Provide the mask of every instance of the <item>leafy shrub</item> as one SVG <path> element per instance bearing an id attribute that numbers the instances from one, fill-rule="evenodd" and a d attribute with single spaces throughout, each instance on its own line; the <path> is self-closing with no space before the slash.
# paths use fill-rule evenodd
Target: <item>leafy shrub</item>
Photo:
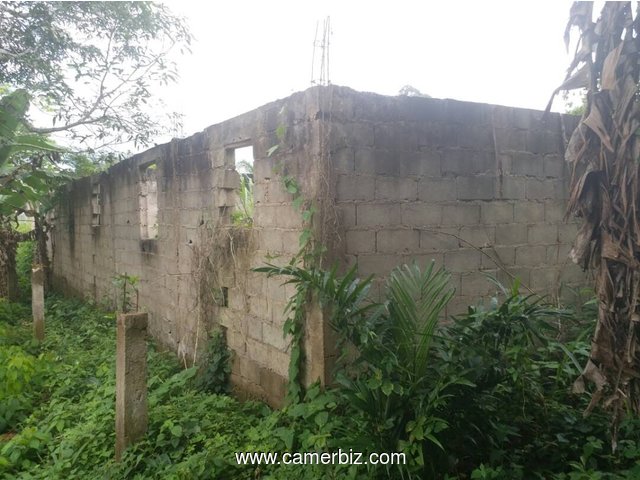
<path id="1" fill-rule="evenodd" d="M 21 347 L 13 345 L 0 345 L 0 384 L 2 388 L 0 392 L 0 433 L 6 432 L 26 417 L 32 407 L 34 398 L 42 387 L 43 377 L 46 370 L 46 363 L 42 357 L 36 357 L 24 351 Z"/>
<path id="2" fill-rule="evenodd" d="M 17 247 L 16 256 L 16 270 L 18 277 L 19 298 L 25 301 L 31 299 L 31 278 L 33 258 L 35 246 L 35 241 L 30 241 L 20 242 Z"/>
<path id="3" fill-rule="evenodd" d="M 211 332 L 206 354 L 201 368 L 198 373 L 196 386 L 206 392 L 222 394 L 229 393 L 229 380 L 231 371 L 230 358 L 231 353 L 227 347 L 226 341 L 224 333 L 221 329 L 216 329 Z"/>

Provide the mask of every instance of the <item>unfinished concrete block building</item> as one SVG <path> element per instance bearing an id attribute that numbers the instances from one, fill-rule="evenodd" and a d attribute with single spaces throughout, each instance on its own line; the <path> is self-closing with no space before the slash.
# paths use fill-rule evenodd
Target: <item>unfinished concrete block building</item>
<path id="1" fill-rule="evenodd" d="M 543 120 L 542 112 L 467 102 L 410 97 L 387 97 L 333 86 L 312 88 L 211 127 L 188 138 L 161 145 L 119 163 L 104 173 L 69 183 L 56 211 L 52 236 L 54 285 L 63 292 L 88 296 L 98 301 L 116 298 L 112 280 L 118 273 L 139 276 L 139 306 L 150 313 L 150 333 L 162 344 L 175 350 L 186 365 L 196 362 L 212 327 L 223 326 L 233 355 L 232 379 L 238 390 L 279 405 L 284 396 L 289 359 L 288 344 L 282 333 L 283 309 L 292 291 L 277 280 L 251 270 L 267 261 L 286 264 L 299 248 L 299 237 L 307 227 L 293 204 L 294 196 L 283 187 L 283 179 L 294 179 L 305 201 L 312 202 L 316 210 L 310 230 L 318 243 L 324 243 L 326 263 L 357 264 L 360 275 L 374 274 L 382 280 L 396 265 L 414 260 L 422 264 L 433 260 L 450 270 L 456 294 L 446 314 L 456 313 L 496 290 L 483 274 L 489 272 L 505 282 L 516 275 L 528 289 L 556 295 L 561 287 L 583 284 L 583 273 L 566 258 L 577 227 L 563 221 L 569 176 L 563 160 L 564 147 L 578 119 L 553 113 Z M 333 350 L 322 312 L 310 312 L 306 327 L 307 380 L 326 379 Z M 240 176 L 236 167 L 237 149 L 251 147 L 254 160 L 254 210 L 252 227 L 235 227 L 232 218 L 239 205 Z"/>

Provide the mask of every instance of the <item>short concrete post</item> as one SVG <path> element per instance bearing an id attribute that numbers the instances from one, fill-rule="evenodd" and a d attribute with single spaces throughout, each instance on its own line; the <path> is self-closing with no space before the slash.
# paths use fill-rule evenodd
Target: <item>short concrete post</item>
<path id="1" fill-rule="evenodd" d="M 147 430 L 148 418 L 146 381 L 147 377 L 147 352 L 146 337 L 148 317 L 146 313 L 119 313 L 117 320 L 116 385 L 116 438 L 115 453 L 116 461 L 120 461 L 126 447 L 134 443 L 144 436 Z"/>
<path id="2" fill-rule="evenodd" d="M 32 286 L 32 310 L 33 322 L 34 336 L 37 341 L 44 341 L 45 316 L 44 301 L 44 272 L 43 267 L 39 266 L 32 269 L 32 276 L 31 280 Z"/>

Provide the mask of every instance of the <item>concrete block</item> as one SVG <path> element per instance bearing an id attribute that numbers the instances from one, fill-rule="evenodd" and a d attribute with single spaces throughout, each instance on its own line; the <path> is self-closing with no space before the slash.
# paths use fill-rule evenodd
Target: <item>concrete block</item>
<path id="1" fill-rule="evenodd" d="M 485 273 L 477 272 L 473 272 L 469 273 L 465 273 L 460 276 L 460 283 L 461 287 L 459 293 L 464 296 L 477 298 L 495 293 L 496 289 L 495 284 L 491 282 Z"/>
<path id="2" fill-rule="evenodd" d="M 558 261 L 558 259 L 559 245 L 555 244 L 557 245 L 548 245 L 546 248 L 546 264 L 551 265 L 555 265 Z"/>
<path id="3" fill-rule="evenodd" d="M 562 142 L 559 130 L 555 132 L 550 132 L 545 130 L 534 129 L 526 131 L 526 150 L 535 153 L 545 154 L 552 153 L 557 153 L 562 151 Z"/>
<path id="4" fill-rule="evenodd" d="M 542 200 L 555 198 L 555 189 L 557 184 L 553 180 L 545 179 L 540 179 L 528 178 L 526 182 L 526 198 L 529 200 Z"/>
<path id="5" fill-rule="evenodd" d="M 265 344 L 260 341 L 255 340 L 251 338 L 246 338 L 246 344 L 247 348 L 246 353 L 248 358 L 257 364 L 261 366 L 268 366 L 269 362 L 268 348 Z"/>
<path id="6" fill-rule="evenodd" d="M 444 253 L 444 264 L 445 268 L 452 272 L 466 272 L 479 270 L 481 266 L 481 258 L 482 254 L 478 250 L 472 249 L 460 249 L 458 250 Z"/>
<path id="7" fill-rule="evenodd" d="M 359 148 L 355 150 L 355 172 L 359 174 L 376 175 L 386 175 L 399 176 L 401 173 L 400 168 L 400 164 L 397 160 L 397 153 L 388 150 L 365 148 Z"/>
<path id="8" fill-rule="evenodd" d="M 356 212 L 356 224 L 359 226 L 388 226 L 400 224 L 402 207 L 400 204 L 358 204 Z"/>
<path id="9" fill-rule="evenodd" d="M 513 284 L 514 279 L 518 279 L 521 285 L 529 286 L 530 280 L 530 267 L 521 266 L 507 268 L 504 272 L 503 270 L 498 270 L 496 274 L 498 281 L 507 287 Z M 526 293 L 526 289 L 521 286 L 520 290 L 522 293 Z"/>
<path id="10" fill-rule="evenodd" d="M 496 178 L 496 198 L 507 200 L 516 200 L 525 198 L 525 189 L 526 181 L 524 177 L 503 176 Z"/>
<path id="11" fill-rule="evenodd" d="M 216 172 L 215 185 L 218 187 L 228 189 L 240 189 L 240 176 L 238 172 L 234 169 L 217 169 Z"/>
<path id="12" fill-rule="evenodd" d="M 484 224 L 495 224 L 512 223 L 514 220 L 514 204 L 510 202 L 500 201 L 497 200 L 492 202 L 484 202 L 480 205 L 481 209 L 481 222 Z"/>
<path id="13" fill-rule="evenodd" d="M 426 147 L 433 149 L 438 148 L 455 147 L 459 147 L 459 126 L 448 122 L 430 122 L 417 132 L 417 138 L 419 148 Z"/>
<path id="14" fill-rule="evenodd" d="M 543 222 L 545 217 L 544 212 L 544 203 L 540 202 L 532 202 L 524 201 L 515 203 L 515 220 L 520 223 L 532 223 Z"/>
<path id="15" fill-rule="evenodd" d="M 283 245 L 282 241 L 281 230 L 275 229 L 262 229 L 257 236 L 258 240 L 258 244 L 260 248 L 272 252 L 281 252 L 283 249 Z"/>
<path id="16" fill-rule="evenodd" d="M 332 165 L 335 172 L 340 173 L 353 173 L 355 169 L 355 154 L 353 148 L 340 148 L 331 154 L 330 160 Z"/>
<path id="17" fill-rule="evenodd" d="M 344 123 L 332 121 L 330 131 L 330 141 L 333 147 L 352 147 L 365 146 L 370 147 L 374 145 L 374 127 L 372 124 L 363 122 L 350 122 Z"/>
<path id="18" fill-rule="evenodd" d="M 384 276 L 386 275 L 398 265 L 402 264 L 402 258 L 400 255 L 388 254 L 373 254 L 371 255 L 358 255 L 358 272 L 360 276 L 365 277 L 369 275 Z"/>
<path id="19" fill-rule="evenodd" d="M 263 342 L 263 329 L 264 323 L 257 317 L 250 317 L 246 319 L 246 330 L 247 338 L 254 340 L 258 342 Z"/>
<path id="20" fill-rule="evenodd" d="M 419 230 L 381 230 L 376 233 L 376 251 L 380 253 L 401 253 L 418 250 L 419 245 Z"/>
<path id="21" fill-rule="evenodd" d="M 558 242 L 558 228 L 556 225 L 540 224 L 528 226 L 528 243 L 532 245 L 543 244 L 554 244 Z"/>
<path id="22" fill-rule="evenodd" d="M 356 226 L 356 205 L 354 204 L 337 203 L 335 208 L 339 223 L 344 227 L 347 228 Z"/>
<path id="23" fill-rule="evenodd" d="M 441 170 L 443 175 L 449 174 L 452 175 L 464 175 L 468 176 L 486 174 L 493 174 L 496 169 L 496 164 L 495 155 L 491 152 L 472 150 L 450 149 L 444 149 L 442 154 L 441 163 Z"/>
<path id="24" fill-rule="evenodd" d="M 558 286 L 559 273 L 557 267 L 544 267 L 540 268 L 535 268 L 531 270 L 529 287 L 537 291 L 547 293 Z"/>
<path id="25" fill-rule="evenodd" d="M 562 244 L 562 243 L 558 245 L 558 260 L 560 263 L 564 263 L 568 261 L 570 261 L 569 258 L 569 254 L 572 248 L 572 243 Z"/>
<path id="26" fill-rule="evenodd" d="M 404 154 L 399 157 L 400 165 L 400 172 L 401 176 L 420 176 L 441 177 L 441 153 L 436 150 L 425 148 L 414 154 Z"/>
<path id="27" fill-rule="evenodd" d="M 460 228 L 459 234 L 460 240 L 460 246 L 464 248 L 468 247 L 472 245 L 478 248 L 489 246 L 492 246 L 495 242 L 495 227 L 489 226 L 464 226 Z"/>
<path id="28" fill-rule="evenodd" d="M 457 234 L 457 228 L 452 229 L 445 229 L 423 230 L 420 231 L 420 250 L 432 252 L 441 252 L 449 250 L 454 250 L 460 247 L 458 237 L 450 234 Z"/>
<path id="29" fill-rule="evenodd" d="M 558 225 L 558 235 L 560 243 L 571 244 L 574 242 L 577 234 L 579 225 L 576 223 L 571 223 L 567 224 L 562 224 Z"/>
<path id="30" fill-rule="evenodd" d="M 401 210 L 401 216 L 402 224 L 406 226 L 427 226 L 431 225 L 436 226 L 440 226 L 442 219 L 442 207 L 425 203 L 410 203 L 408 204 L 403 204 Z"/>
<path id="31" fill-rule="evenodd" d="M 287 382 L 286 378 L 267 368 L 260 368 L 260 385 L 265 393 L 265 400 L 271 405 L 273 405 L 277 408 L 283 404 L 287 389 Z"/>
<path id="32" fill-rule="evenodd" d="M 347 254 L 373 253 L 376 249 L 376 235 L 375 231 L 365 230 L 348 230 L 346 233 L 346 250 Z"/>
<path id="33" fill-rule="evenodd" d="M 375 177 L 366 175 L 338 175 L 336 187 L 337 200 L 373 200 L 374 198 L 375 186 Z"/>
<path id="34" fill-rule="evenodd" d="M 280 351 L 285 352 L 289 344 L 290 340 L 285 339 L 282 328 L 279 326 L 274 326 L 266 323 L 262 325 L 262 334 L 263 340 L 267 345 L 271 346 Z"/>
<path id="35" fill-rule="evenodd" d="M 232 355 L 232 372 L 242 377 L 248 381 L 252 383 L 259 383 L 259 369 L 256 364 L 245 357 L 240 355 Z"/>
<path id="36" fill-rule="evenodd" d="M 481 267 L 483 270 L 488 269 L 493 269 L 503 267 L 509 267 L 515 265 L 515 247 L 507 246 L 497 246 L 495 247 L 482 249 L 483 253 L 481 261 Z"/>
<path id="37" fill-rule="evenodd" d="M 387 123 L 374 125 L 374 141 L 375 147 L 395 151 L 415 151 L 418 146 L 418 138 L 415 130 L 407 124 L 403 123 Z"/>
<path id="38" fill-rule="evenodd" d="M 458 203 L 453 205 L 444 205 L 442 208 L 442 225 L 469 225 L 478 224 L 480 220 L 480 205 L 467 203 L 462 203 Z"/>
<path id="39" fill-rule="evenodd" d="M 439 99 L 435 99 L 419 97 L 410 97 L 396 97 L 398 104 L 400 118 L 404 119 L 407 121 L 423 123 L 437 121 L 445 121 L 446 117 L 446 102 Z"/>
<path id="40" fill-rule="evenodd" d="M 544 156 L 543 168 L 544 176 L 548 177 L 561 178 L 566 176 L 565 166 L 565 162 L 560 154 L 550 154 Z"/>
<path id="41" fill-rule="evenodd" d="M 527 242 L 527 224 L 512 224 L 496 225 L 496 245 L 513 245 L 522 244 Z"/>
<path id="42" fill-rule="evenodd" d="M 512 128 L 496 128 L 495 133 L 498 152 L 502 153 L 510 151 L 519 151 L 524 152 L 528 151 L 527 146 L 527 140 L 526 131 Z"/>
<path id="43" fill-rule="evenodd" d="M 544 219 L 546 223 L 559 223 L 563 221 L 565 214 L 567 206 L 565 202 L 552 199 L 544 202 Z"/>
<path id="44" fill-rule="evenodd" d="M 471 306 L 476 305 L 478 301 L 478 298 L 464 296 L 456 294 L 447 305 L 445 312 L 445 322 L 448 322 L 452 316 L 457 316 L 466 314 L 468 311 L 468 307 Z"/>
<path id="45" fill-rule="evenodd" d="M 456 181 L 452 178 L 421 178 L 418 183 L 418 199 L 421 201 L 436 203 L 446 201 L 453 201 L 457 199 L 456 190 Z"/>
<path id="46" fill-rule="evenodd" d="M 470 148 L 478 150 L 482 150 L 493 151 L 493 130 L 491 126 L 487 124 L 485 125 L 479 125 L 476 124 L 472 125 L 461 125 L 459 128 L 459 146 L 463 148 Z"/>
<path id="47" fill-rule="evenodd" d="M 516 247 L 516 264 L 519 266 L 528 266 L 537 267 L 541 265 L 545 265 L 547 256 L 546 246 L 540 245 L 527 245 L 523 246 Z"/>
<path id="48" fill-rule="evenodd" d="M 418 196 L 418 182 L 411 178 L 385 177 L 377 177 L 375 180 L 375 198 L 379 200 L 408 201 L 416 200 Z"/>
<path id="49" fill-rule="evenodd" d="M 494 198 L 494 184 L 495 180 L 493 177 L 477 176 L 475 177 L 457 177 L 456 181 L 457 193 L 457 198 L 460 200 L 490 200 Z"/>
<path id="50" fill-rule="evenodd" d="M 490 125 L 492 116 L 491 111 L 492 106 L 486 104 L 461 101 L 450 99 L 443 100 L 446 104 L 446 119 L 451 122 L 463 125 Z"/>
<path id="51" fill-rule="evenodd" d="M 249 312 L 251 315 L 260 316 L 265 314 L 268 308 L 267 299 L 261 296 L 253 295 L 247 296 L 247 303 L 249 307 Z"/>
<path id="52" fill-rule="evenodd" d="M 587 274 L 577 265 L 570 262 L 566 262 L 562 267 L 560 273 L 560 282 L 565 284 L 576 285 L 584 285 L 587 279 Z"/>
<path id="53" fill-rule="evenodd" d="M 531 176 L 538 177 L 542 177 L 543 173 L 544 161 L 542 156 L 533 154 L 526 152 L 514 152 L 509 155 L 509 162 L 510 164 L 509 173 L 513 175 Z"/>

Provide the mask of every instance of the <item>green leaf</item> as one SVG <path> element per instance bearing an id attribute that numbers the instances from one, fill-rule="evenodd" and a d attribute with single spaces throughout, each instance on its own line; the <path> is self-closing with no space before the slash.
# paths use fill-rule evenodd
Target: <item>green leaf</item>
<path id="1" fill-rule="evenodd" d="M 280 145 L 275 145 L 271 147 L 267 150 L 267 157 L 270 157 L 278 150 L 279 146 Z"/>
<path id="2" fill-rule="evenodd" d="M 286 125 L 280 124 L 276 129 L 276 136 L 281 142 L 284 138 L 286 134 L 287 130 L 287 129 Z"/>
<path id="3" fill-rule="evenodd" d="M 316 416 L 315 419 L 315 423 L 320 427 L 322 427 L 327 423 L 328 419 L 328 412 L 324 411 L 320 411 Z"/>
<path id="4" fill-rule="evenodd" d="M 382 386 L 382 388 L 381 388 L 383 392 L 386 396 L 389 396 L 394 389 L 394 385 L 390 382 L 385 382 Z"/>

